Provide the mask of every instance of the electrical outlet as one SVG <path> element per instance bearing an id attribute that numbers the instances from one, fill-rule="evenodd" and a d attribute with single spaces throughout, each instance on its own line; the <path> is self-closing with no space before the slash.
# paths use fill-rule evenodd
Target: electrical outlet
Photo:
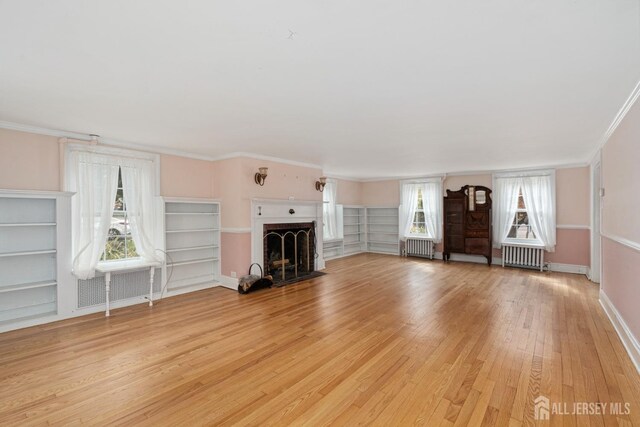
<path id="1" fill-rule="evenodd" d="M 231 272 L 231 277 L 233 278 L 237 278 L 237 273 L 234 271 Z"/>

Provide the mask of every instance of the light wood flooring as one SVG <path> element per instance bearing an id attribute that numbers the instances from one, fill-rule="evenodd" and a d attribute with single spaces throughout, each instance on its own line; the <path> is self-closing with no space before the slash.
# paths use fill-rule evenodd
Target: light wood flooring
<path id="1" fill-rule="evenodd" d="M 163 300 L 151 309 L 144 305 L 114 310 L 110 319 L 98 314 L 0 335 L 0 425 L 314 425 L 489 425 L 534 425 L 533 401 L 540 394 L 571 409 L 573 402 L 629 402 L 632 410 L 629 415 L 551 415 L 550 425 L 640 425 L 640 379 L 598 301 L 598 287 L 579 275 L 551 274 L 474 264 L 452 263 L 370 254 L 365 254 L 328 262 L 327 275 L 293 285 L 242 295 L 221 287 Z"/>

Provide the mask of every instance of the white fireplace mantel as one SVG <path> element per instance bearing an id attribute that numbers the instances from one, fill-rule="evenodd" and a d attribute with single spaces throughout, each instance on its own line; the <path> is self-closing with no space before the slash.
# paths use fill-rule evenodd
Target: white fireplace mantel
<path id="1" fill-rule="evenodd" d="M 266 224 L 278 224 L 293 223 L 316 222 L 315 232 L 316 238 L 316 270 L 321 270 L 325 268 L 322 248 L 323 248 L 322 236 L 323 202 L 319 201 L 291 200 L 269 199 L 251 199 L 251 206 L 252 211 L 251 218 L 251 227 L 252 263 L 263 264 L 263 226 Z M 293 213 L 289 212 L 293 209 Z"/>

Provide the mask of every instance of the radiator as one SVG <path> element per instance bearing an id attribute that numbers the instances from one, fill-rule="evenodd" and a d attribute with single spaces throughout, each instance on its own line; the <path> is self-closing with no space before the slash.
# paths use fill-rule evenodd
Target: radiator
<path id="1" fill-rule="evenodd" d="M 502 266 L 508 266 L 538 269 L 543 272 L 544 264 L 544 248 L 528 246 L 502 245 Z"/>
<path id="2" fill-rule="evenodd" d="M 406 239 L 405 252 L 406 256 L 427 257 L 425 258 L 433 259 L 434 255 L 434 244 L 432 240 L 424 239 Z"/>

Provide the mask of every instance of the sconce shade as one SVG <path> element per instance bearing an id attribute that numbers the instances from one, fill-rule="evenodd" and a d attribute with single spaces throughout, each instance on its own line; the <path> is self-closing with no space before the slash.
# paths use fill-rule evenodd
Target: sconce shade
<path id="1" fill-rule="evenodd" d="M 318 181 L 316 181 L 315 186 L 316 190 L 322 192 L 323 192 L 324 188 L 326 184 L 326 177 L 320 177 Z"/>
<path id="2" fill-rule="evenodd" d="M 256 172 L 255 176 L 254 177 L 255 183 L 261 186 L 263 186 L 267 175 L 268 168 L 266 167 L 259 167 L 259 172 Z"/>

